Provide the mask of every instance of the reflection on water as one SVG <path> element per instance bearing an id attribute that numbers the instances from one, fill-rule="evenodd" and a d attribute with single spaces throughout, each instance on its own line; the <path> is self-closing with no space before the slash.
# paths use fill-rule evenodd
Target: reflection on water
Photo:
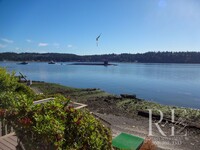
<path id="1" fill-rule="evenodd" d="M 81 88 L 100 88 L 108 92 L 115 94 L 128 93 L 137 95 L 137 97 L 146 99 L 158 102 L 164 104 L 174 105 L 188 107 L 200 108 L 200 96 L 199 92 L 200 86 L 200 64 L 159 64 L 125 63 L 118 63 L 118 66 L 110 66 L 106 67 L 102 66 L 89 66 L 67 65 L 70 63 L 58 63 L 54 65 L 50 65 L 47 63 L 40 63 L 32 62 L 27 65 L 18 65 L 14 62 L 0 62 L 0 66 L 7 67 L 9 71 L 15 70 L 16 73 L 21 72 L 26 75 L 29 79 L 34 80 L 42 80 L 47 82 L 51 82 L 58 83 L 69 86 Z"/>

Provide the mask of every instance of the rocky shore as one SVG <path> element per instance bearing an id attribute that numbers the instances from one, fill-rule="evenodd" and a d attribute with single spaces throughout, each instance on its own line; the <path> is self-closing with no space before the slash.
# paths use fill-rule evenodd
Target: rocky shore
<path id="1" fill-rule="evenodd" d="M 147 101 L 135 98 L 128 98 L 126 97 L 113 95 L 100 90 L 101 89 L 79 89 L 68 87 L 62 86 L 57 84 L 53 84 L 41 82 L 33 82 L 32 88 L 40 93 L 47 95 L 55 94 L 59 93 L 68 97 L 73 101 L 79 102 L 87 104 L 87 108 L 97 116 L 109 123 L 114 137 L 120 133 L 120 132 L 124 132 L 136 135 L 145 138 L 149 136 L 149 116 L 148 109 L 152 109 L 152 134 L 150 137 L 157 146 L 158 149 L 173 150 L 196 150 L 200 149 L 200 110 L 195 110 L 187 108 L 182 108 L 162 105 Z M 158 123 L 161 118 L 159 117 L 160 115 L 158 109 L 164 113 L 163 120 L 159 124 L 160 129 L 163 131 L 164 135 L 163 136 L 154 123 Z M 174 121 L 170 121 L 171 119 L 171 109 L 174 109 Z M 140 112 L 145 112 L 146 116 L 139 113 Z M 174 129 L 174 134 L 172 134 L 172 129 Z"/>

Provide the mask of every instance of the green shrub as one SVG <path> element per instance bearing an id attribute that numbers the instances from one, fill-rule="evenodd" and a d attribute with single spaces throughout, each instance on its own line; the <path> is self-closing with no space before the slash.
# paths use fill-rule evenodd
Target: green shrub
<path id="1" fill-rule="evenodd" d="M 77 110 L 72 107 L 63 105 L 64 102 L 68 102 L 69 100 L 64 99 L 59 96 L 54 100 L 43 104 L 31 105 L 29 104 L 33 101 L 27 99 L 25 95 L 18 103 L 15 103 L 15 109 L 10 108 L 4 109 L 0 109 L 0 112 L 7 112 L 2 114 L 7 120 L 14 128 L 17 135 L 22 141 L 26 148 L 32 150 L 37 150 L 42 149 L 46 150 L 53 149 L 65 149 L 88 150 L 111 150 L 111 138 L 110 130 L 102 125 L 99 121 L 94 118 L 88 111 Z"/>
<path id="2" fill-rule="evenodd" d="M 16 90 L 18 80 L 17 79 L 15 76 L 15 73 L 14 72 L 10 74 L 5 70 L 7 69 L 1 68 L 0 69 L 0 94 L 1 92 L 10 91 L 15 91 L 15 88 Z"/>
<path id="3" fill-rule="evenodd" d="M 30 98 L 35 98 L 35 94 L 36 95 L 30 88 L 25 85 L 21 83 L 18 83 L 18 79 L 19 78 L 15 77 L 15 73 L 14 72 L 10 73 L 7 72 L 6 69 L 2 68 L 0 68 L 0 94 L 3 94 L 5 92 L 13 92 L 17 94 L 24 94 L 26 95 Z"/>
<path id="4" fill-rule="evenodd" d="M 33 102 L 34 95 L 30 89 L 24 85 L 17 83 L 17 80 L 14 76 L 14 74 L 10 75 L 5 70 L 0 68 L 0 84 L 1 88 L 0 97 L 0 117 L 1 121 L 5 120 L 8 124 L 13 126 L 16 133 L 18 137 L 23 143 L 26 149 L 33 150 L 37 150 L 44 149 L 42 150 L 67 149 L 92 150 L 111 150 L 111 137 L 110 130 L 105 127 L 88 112 L 87 111 L 77 110 L 72 107 L 68 107 L 69 100 L 65 98 L 61 95 L 54 95 L 55 99 L 51 101 L 45 103 L 34 105 Z"/>
<path id="5" fill-rule="evenodd" d="M 93 115 L 92 115 L 87 111 L 85 111 L 77 110 L 72 107 L 69 107 L 66 109 L 67 113 L 65 120 L 65 140 L 64 149 L 69 149 L 71 148 L 79 150 L 110 150 L 111 148 L 111 139 L 112 139 L 111 135 L 110 130 L 102 125 L 102 123 L 95 119 Z"/>
<path id="6" fill-rule="evenodd" d="M 64 121 L 63 119 L 65 115 L 65 113 L 63 110 L 63 105 L 59 98 L 54 100 L 43 104 L 40 104 L 34 105 L 25 113 L 23 113 L 24 115 L 19 115 L 20 114 L 22 113 L 18 112 L 18 117 L 21 117 L 13 124 L 15 124 L 15 128 L 16 132 L 19 137 L 23 142 L 26 148 L 32 150 L 47 149 L 45 150 L 52 149 L 61 149 L 63 143 L 65 139 L 63 138 L 64 136 Z M 23 109 L 19 110 L 23 112 Z"/>
<path id="7" fill-rule="evenodd" d="M 34 97 L 35 99 L 36 95 L 33 90 L 32 90 L 27 86 L 23 84 L 19 83 L 18 83 L 16 87 L 15 92 L 22 94 L 24 94 L 28 96 L 28 97 L 33 99 Z"/>

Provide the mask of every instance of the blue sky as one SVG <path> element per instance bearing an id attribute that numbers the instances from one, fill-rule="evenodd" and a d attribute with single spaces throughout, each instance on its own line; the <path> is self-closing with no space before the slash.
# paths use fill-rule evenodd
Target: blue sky
<path id="1" fill-rule="evenodd" d="M 149 51 L 200 51 L 200 0 L 0 0 L 0 52 L 47 52 L 70 53 L 84 55 L 88 54 L 129 53 L 141 53 Z M 101 32 L 101 36 L 97 48 L 95 39 Z"/>

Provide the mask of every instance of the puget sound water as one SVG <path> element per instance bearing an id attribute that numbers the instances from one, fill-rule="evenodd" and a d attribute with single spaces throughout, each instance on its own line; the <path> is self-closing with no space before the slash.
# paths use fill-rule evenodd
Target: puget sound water
<path id="1" fill-rule="evenodd" d="M 136 94 L 138 98 L 153 101 L 162 104 L 185 107 L 197 108 L 200 109 L 200 64 L 165 64 L 143 63 L 114 63 L 118 66 L 97 66 L 75 65 L 68 65 L 72 63 L 63 63 L 49 64 L 46 62 L 30 62 L 26 65 L 19 65 L 15 62 L 0 62 L 0 67 L 6 67 L 10 71 L 15 71 L 17 76 L 20 72 L 27 76 L 28 79 L 33 80 L 49 82 L 53 83 L 57 83 L 68 86 L 79 88 L 99 88 L 107 92 L 118 95 L 123 93 L 130 94 Z"/>

